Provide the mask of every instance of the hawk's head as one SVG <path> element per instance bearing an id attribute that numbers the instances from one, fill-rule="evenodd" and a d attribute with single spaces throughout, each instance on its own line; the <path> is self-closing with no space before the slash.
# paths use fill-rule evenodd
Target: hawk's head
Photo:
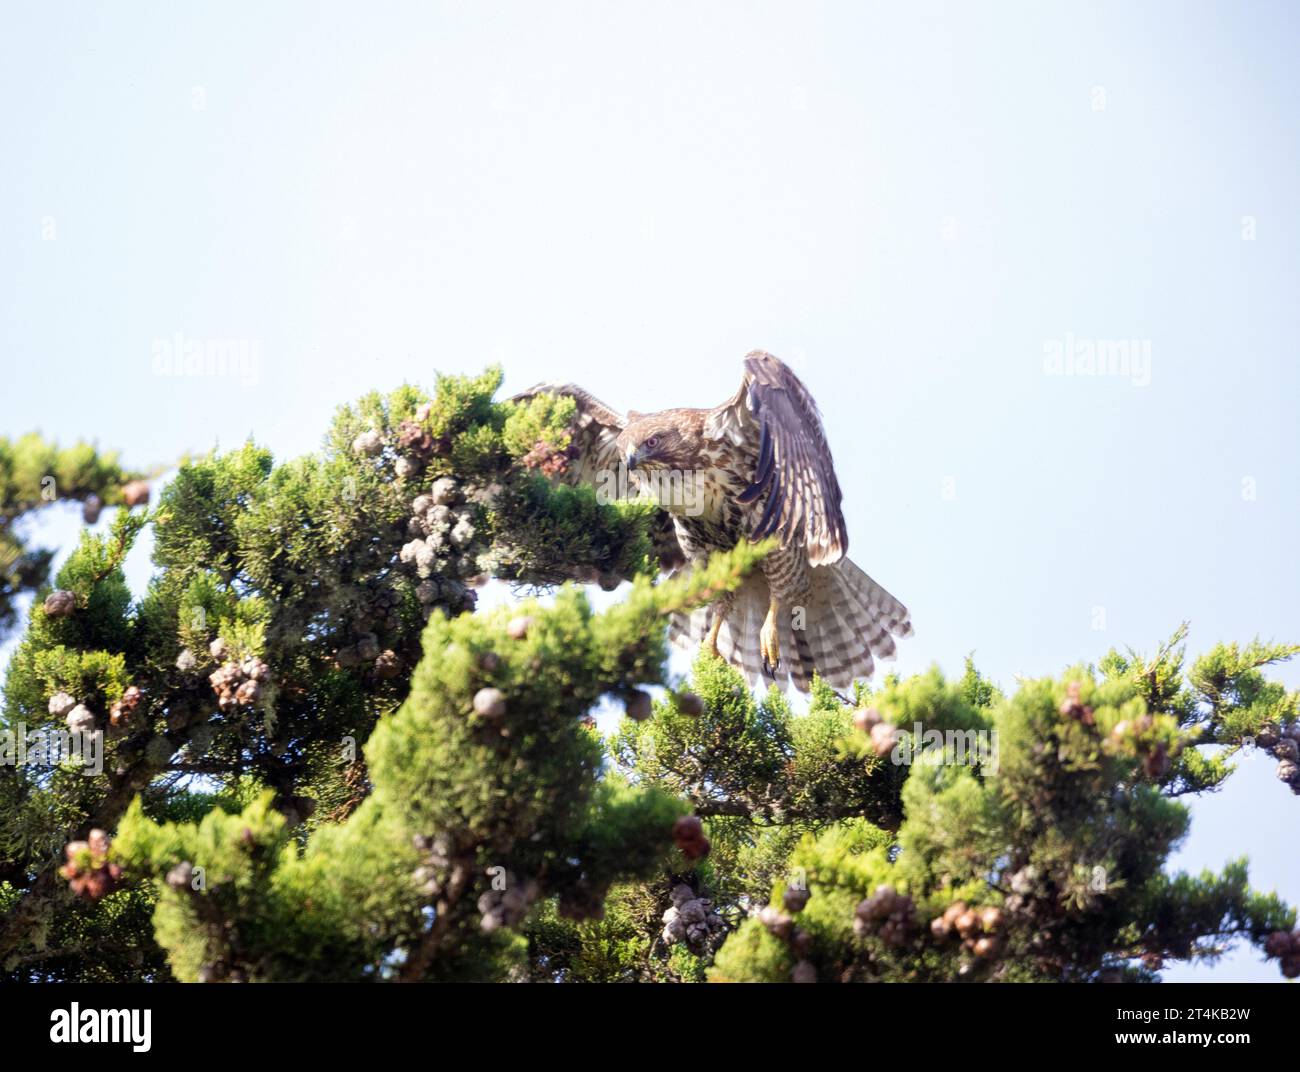
<path id="1" fill-rule="evenodd" d="M 628 413 L 628 422 L 616 441 L 619 454 L 630 472 L 688 468 L 693 464 L 695 451 L 684 435 L 682 426 L 672 411 L 643 415 L 633 411 Z"/>

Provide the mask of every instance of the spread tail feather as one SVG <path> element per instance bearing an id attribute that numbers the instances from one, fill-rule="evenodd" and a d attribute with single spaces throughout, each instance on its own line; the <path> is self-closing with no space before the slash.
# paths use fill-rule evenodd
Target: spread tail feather
<path id="1" fill-rule="evenodd" d="M 779 621 L 781 664 L 773 678 L 783 690 L 792 680 L 799 691 L 809 692 L 814 671 L 833 688 L 846 691 L 854 681 L 871 678 L 877 660 L 887 661 L 895 657 L 895 638 L 906 638 L 914 632 L 905 606 L 846 558 L 811 570 L 811 589 L 802 606 L 783 606 Z M 769 587 L 761 572 L 751 573 L 739 588 L 718 636 L 718 652 L 753 683 L 761 685 L 765 679 L 759 646 L 759 634 L 769 606 Z M 693 653 L 705 642 L 715 614 L 713 606 L 673 615 L 668 636 L 675 645 Z"/>

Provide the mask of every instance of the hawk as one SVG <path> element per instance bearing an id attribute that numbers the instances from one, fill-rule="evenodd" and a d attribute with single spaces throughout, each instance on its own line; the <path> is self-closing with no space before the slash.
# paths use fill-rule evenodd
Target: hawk
<path id="1" fill-rule="evenodd" d="M 736 394 L 712 409 L 677 408 L 651 414 L 630 411 L 624 417 L 573 384 L 541 384 L 515 397 L 518 401 L 546 393 L 572 398 L 577 407 L 566 480 L 601 484 L 655 497 L 670 517 L 676 541 L 688 563 L 700 562 L 716 550 L 730 550 L 740 541 L 777 537 L 779 544 L 737 590 L 694 612 L 674 614 L 669 636 L 677 646 L 693 650 L 702 644 L 756 682 L 763 677 L 809 691 L 814 672 L 838 690 L 872 675 L 876 660 L 895 656 L 895 638 L 913 633 L 906 607 L 846 557 L 848 538 L 841 506 L 842 495 L 817 405 L 791 368 L 769 353 L 756 350 L 744 358 L 742 382 Z"/>

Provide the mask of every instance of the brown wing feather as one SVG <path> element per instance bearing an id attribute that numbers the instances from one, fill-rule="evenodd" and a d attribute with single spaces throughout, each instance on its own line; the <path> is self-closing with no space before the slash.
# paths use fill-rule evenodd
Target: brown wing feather
<path id="1" fill-rule="evenodd" d="M 752 482 L 738 498 L 743 503 L 757 502 L 765 495 L 763 512 L 749 536 L 756 540 L 776 533 L 787 546 L 802 534 L 811 565 L 824 565 L 840 560 L 848 549 L 847 531 L 841 508 L 842 495 L 816 403 L 798 377 L 778 358 L 756 350 L 745 357 L 743 382 L 736 395 L 709 413 L 705 426 L 705 434 L 751 448 L 757 457 Z"/>

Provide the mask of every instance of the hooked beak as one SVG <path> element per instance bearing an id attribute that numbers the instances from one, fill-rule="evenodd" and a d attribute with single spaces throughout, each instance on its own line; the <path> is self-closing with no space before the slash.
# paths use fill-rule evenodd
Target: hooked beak
<path id="1" fill-rule="evenodd" d="M 641 451 L 639 446 L 630 450 L 626 457 L 626 466 L 630 472 L 636 469 L 641 458 Z"/>

